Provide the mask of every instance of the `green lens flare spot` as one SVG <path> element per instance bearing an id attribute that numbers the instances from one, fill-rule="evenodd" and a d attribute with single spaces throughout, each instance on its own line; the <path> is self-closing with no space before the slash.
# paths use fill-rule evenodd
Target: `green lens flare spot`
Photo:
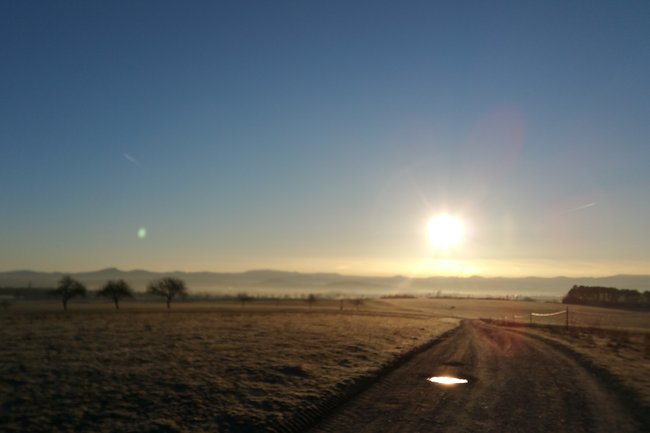
<path id="1" fill-rule="evenodd" d="M 137 235 L 139 239 L 145 239 L 147 235 L 147 232 L 146 228 L 142 227 L 138 230 Z"/>

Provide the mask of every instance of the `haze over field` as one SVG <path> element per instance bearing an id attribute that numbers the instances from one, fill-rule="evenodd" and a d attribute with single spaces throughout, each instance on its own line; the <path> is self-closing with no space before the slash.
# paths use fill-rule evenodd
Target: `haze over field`
<path id="1" fill-rule="evenodd" d="M 262 269 L 415 278 L 435 276 L 584 277 L 650 273 L 650 169 L 650 50 L 650 5 L 647 1 L 535 2 L 480 1 L 438 2 L 177 2 L 1 2 L 0 7 L 0 228 L 0 271 L 20 270 L 82 272 L 105 268 L 226 272 Z"/>
<path id="2" fill-rule="evenodd" d="M 352 275 L 333 273 L 301 273 L 266 270 L 256 270 L 239 273 L 185 272 L 171 272 L 159 273 L 142 270 L 124 271 L 113 268 L 71 275 L 93 290 L 98 290 L 109 280 L 125 279 L 136 291 L 144 292 L 148 283 L 164 276 L 173 276 L 186 282 L 192 294 L 223 295 L 231 296 L 243 292 L 253 295 L 283 295 L 304 296 L 309 293 L 334 297 L 404 295 L 494 297 L 529 297 L 547 299 L 561 299 L 573 285 L 587 285 L 605 287 L 617 287 L 645 291 L 650 285 L 650 275 L 622 275 L 586 278 L 556 277 L 551 278 L 533 277 L 489 278 L 477 276 L 466 277 L 440 276 L 409 278 L 399 275 L 389 277 Z M 41 289 L 55 287 L 64 274 L 26 271 L 0 272 L 0 298 L 3 292 L 20 297 L 28 292 L 27 288 Z"/>

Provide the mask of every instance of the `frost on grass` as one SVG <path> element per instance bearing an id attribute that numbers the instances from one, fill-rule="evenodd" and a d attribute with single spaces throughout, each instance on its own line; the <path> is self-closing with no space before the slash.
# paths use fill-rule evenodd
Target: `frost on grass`
<path id="1" fill-rule="evenodd" d="M 171 314 L 159 312 L 133 312 L 126 314 L 99 312 L 74 315 L 13 312 L 0 318 L 0 429 L 10 432 L 65 431 L 170 431 L 270 431 L 298 411 L 314 408 L 343 389 L 356 378 L 376 370 L 400 354 L 424 343 L 456 325 L 434 319 L 322 313 L 179 312 Z"/>

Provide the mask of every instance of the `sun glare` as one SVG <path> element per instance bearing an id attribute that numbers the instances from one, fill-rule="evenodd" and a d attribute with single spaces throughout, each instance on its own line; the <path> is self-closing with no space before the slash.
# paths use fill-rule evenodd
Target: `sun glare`
<path id="1" fill-rule="evenodd" d="M 464 226 L 462 222 L 459 218 L 447 214 L 443 214 L 435 217 L 430 220 L 428 226 L 428 234 L 429 240 L 434 247 L 441 249 L 446 250 L 458 245 L 462 240 L 464 233 Z"/>

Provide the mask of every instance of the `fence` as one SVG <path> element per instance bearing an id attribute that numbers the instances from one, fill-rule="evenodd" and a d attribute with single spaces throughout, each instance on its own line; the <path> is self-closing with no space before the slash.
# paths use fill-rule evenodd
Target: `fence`
<path id="1" fill-rule="evenodd" d="M 534 324 L 534 318 L 538 318 L 542 320 L 537 320 L 537 324 L 554 324 L 543 320 L 544 318 L 548 318 L 565 315 L 564 325 L 567 329 L 569 325 L 569 310 L 568 307 L 564 310 L 547 313 L 541 313 L 531 312 L 527 314 L 516 314 L 500 316 L 496 318 L 496 321 L 503 323 L 517 324 L 522 325 L 528 320 L 530 326 Z M 490 320 L 495 320 L 492 316 Z"/>
<path id="2" fill-rule="evenodd" d="M 568 330 L 569 324 L 569 309 L 567 306 L 566 309 L 560 311 L 548 313 L 540 313 L 530 312 L 529 321 L 529 322 L 532 326 L 533 322 L 533 318 L 536 317 L 550 317 L 559 316 L 563 314 L 565 314 L 565 326 Z"/>
<path id="3" fill-rule="evenodd" d="M 502 315 L 489 316 L 489 319 L 497 322 L 519 326 L 541 325 L 558 326 L 572 328 L 596 328 L 606 330 L 623 330 L 650 334 L 650 312 L 643 310 L 608 309 L 586 306 L 555 306 L 545 310 L 543 304 L 529 306 L 534 309 L 520 309 L 516 312 L 508 311 L 502 311 Z"/>

